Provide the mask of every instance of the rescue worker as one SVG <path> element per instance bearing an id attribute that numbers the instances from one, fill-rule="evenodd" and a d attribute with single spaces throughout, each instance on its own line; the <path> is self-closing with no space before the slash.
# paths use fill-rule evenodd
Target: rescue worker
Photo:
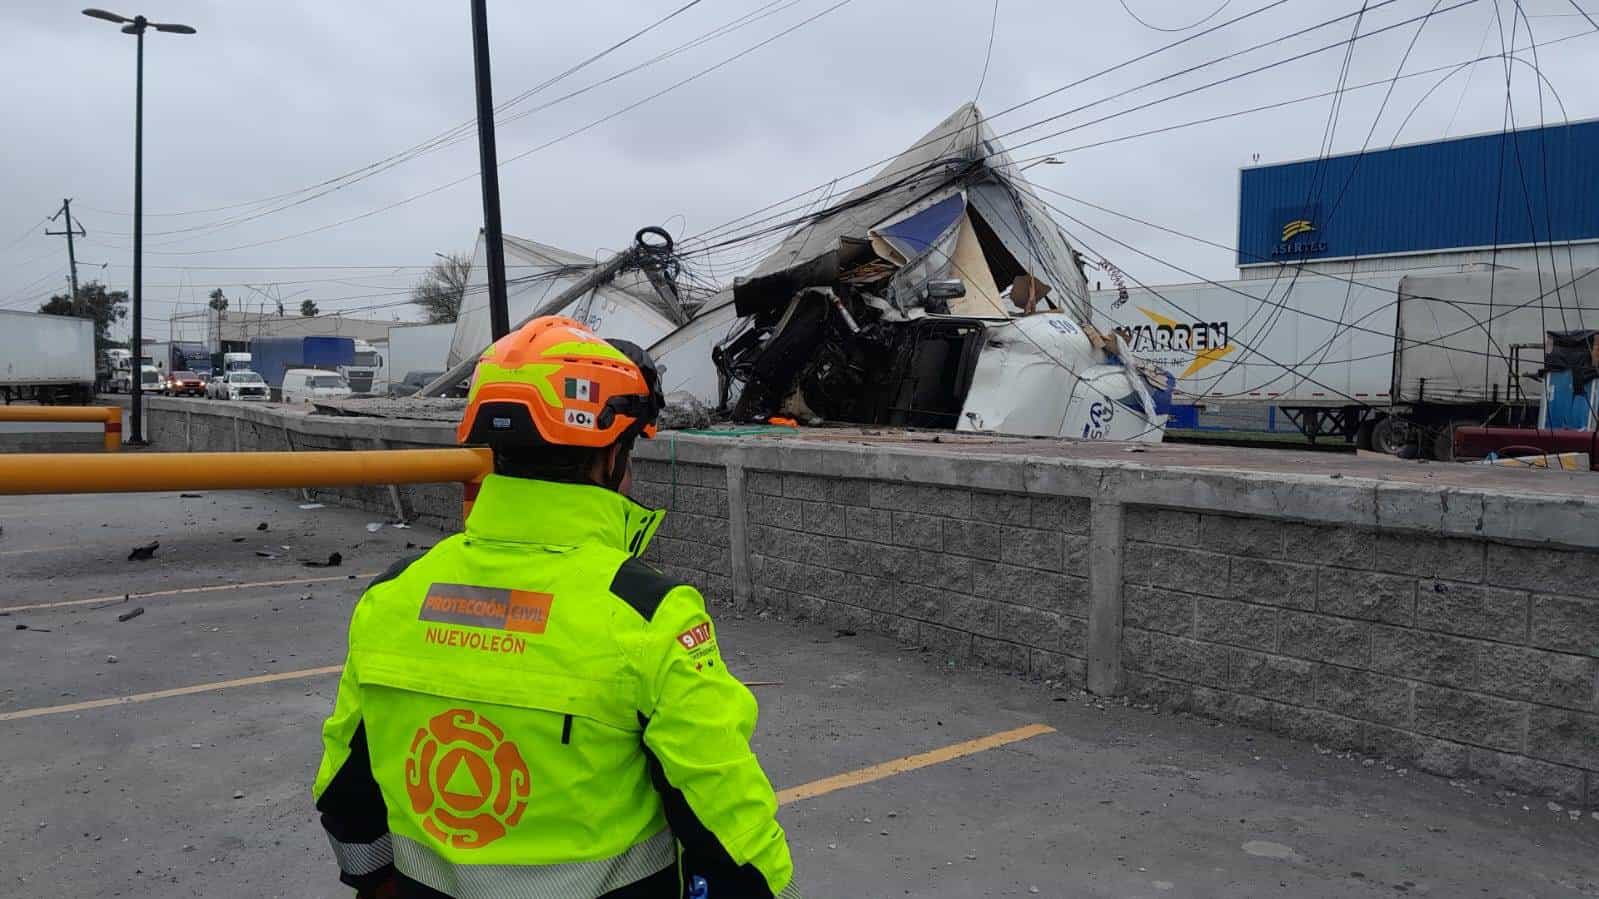
<path id="1" fill-rule="evenodd" d="M 541 317 L 496 342 L 480 358 L 457 439 L 494 448 L 495 474 L 486 477 L 460 532 L 418 558 L 397 563 L 371 583 L 353 612 L 347 656 L 332 714 L 323 727 L 324 753 L 312 792 L 345 882 L 363 897 L 678 899 L 702 876 L 712 899 L 799 896 L 773 790 L 748 744 L 758 714 L 753 695 L 726 670 L 701 594 L 638 560 L 663 515 L 628 500 L 630 450 L 639 435 L 650 436 L 662 402 L 655 366 L 644 351 L 623 341 L 607 342 L 571 318 Z"/>

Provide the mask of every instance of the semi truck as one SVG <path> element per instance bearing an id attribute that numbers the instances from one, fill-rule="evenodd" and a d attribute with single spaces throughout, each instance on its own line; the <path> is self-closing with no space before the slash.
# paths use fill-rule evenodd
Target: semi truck
<path id="1" fill-rule="evenodd" d="M 1246 420 L 1256 429 L 1279 418 L 1311 439 L 1334 437 L 1390 454 L 1410 444 L 1438 458 L 1451 457 L 1454 427 L 1490 424 L 1518 427 L 1536 417 L 1542 394 L 1543 347 L 1546 331 L 1592 327 L 1599 322 L 1599 276 L 1592 269 L 1558 284 L 1549 275 L 1523 271 L 1486 271 L 1425 276 L 1393 274 L 1341 276 L 1285 269 L 1279 277 L 1095 292 L 1095 310 L 1108 316 L 1123 348 L 1138 362 L 1167 371 L 1175 380 L 1173 428 Z"/>
<path id="2" fill-rule="evenodd" d="M 251 340 L 250 349 L 254 370 L 261 375 L 271 389 L 273 400 L 281 400 L 284 373 L 292 369 L 320 369 L 342 373 L 355 363 L 355 341 L 350 337 L 310 336 L 306 337 L 258 337 Z"/>
<path id="3" fill-rule="evenodd" d="M 180 371 L 188 371 L 199 375 L 204 379 L 209 379 L 213 369 L 211 354 L 201 342 L 173 342 L 167 344 L 166 363 L 165 367 L 168 374 Z"/>
<path id="4" fill-rule="evenodd" d="M 382 374 L 384 366 L 383 356 L 372 344 L 360 339 L 352 339 L 353 347 L 353 358 L 349 364 L 339 366 L 338 370 L 345 378 L 352 392 L 359 394 L 375 392 L 382 384 Z"/>
<path id="5" fill-rule="evenodd" d="M 92 319 L 14 311 L 0 310 L 0 396 L 7 405 L 16 400 L 33 400 L 43 404 L 64 403 L 84 404 L 93 400 L 96 377 L 95 325 Z"/>

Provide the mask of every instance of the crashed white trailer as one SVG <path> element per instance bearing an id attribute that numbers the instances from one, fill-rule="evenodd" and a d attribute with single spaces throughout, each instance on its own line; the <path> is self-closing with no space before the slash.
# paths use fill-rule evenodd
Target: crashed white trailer
<path id="1" fill-rule="evenodd" d="M 653 347 L 668 389 L 688 389 L 702 400 L 729 410 L 735 421 L 797 420 L 956 429 L 1039 436 L 1160 441 L 1164 424 L 1142 375 L 1106 354 L 1102 339 L 1085 328 L 1089 315 L 1087 285 L 1079 257 L 1004 150 L 975 105 L 968 102 L 849 194 L 799 222 L 780 245 L 726 294 L 716 297 L 694 321 Z"/>
<path id="2" fill-rule="evenodd" d="M 677 325 L 660 310 L 661 302 L 642 273 L 629 272 L 571 302 L 554 313 L 577 319 L 608 339 L 622 339 L 647 347 L 672 332 Z M 514 324 L 577 283 L 597 264 L 593 258 L 506 234 L 504 242 L 509 320 Z M 449 349 L 446 369 L 478 354 L 492 343 L 486 268 L 486 250 L 481 234 L 475 249 L 460 310 Z"/>

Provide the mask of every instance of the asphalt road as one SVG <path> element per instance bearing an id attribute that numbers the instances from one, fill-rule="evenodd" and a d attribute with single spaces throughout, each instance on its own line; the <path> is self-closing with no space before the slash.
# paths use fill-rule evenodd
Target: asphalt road
<path id="1" fill-rule="evenodd" d="M 1107 703 L 1018 679 L 965 669 L 891 641 L 776 620 L 742 619 L 723 609 L 718 618 L 729 665 L 746 680 L 782 682 L 755 688 L 763 707 L 756 747 L 780 791 L 808 784 L 782 811 L 806 894 L 812 897 L 974 896 L 1149 897 L 1599 896 L 1599 820 L 1477 785 L 1449 783 L 1251 731 Z M 420 529 L 366 531 L 379 516 L 331 507 L 304 511 L 287 495 L 0 497 L 0 797 L 0 897 L 344 896 L 307 793 L 319 751 L 318 725 L 330 708 L 347 616 L 370 574 L 438 534 Z M 129 548 L 155 539 L 162 544 L 150 561 L 128 562 Z M 344 557 L 338 569 L 304 567 L 337 551 Z M 922 754 L 889 769 L 870 767 Z"/>

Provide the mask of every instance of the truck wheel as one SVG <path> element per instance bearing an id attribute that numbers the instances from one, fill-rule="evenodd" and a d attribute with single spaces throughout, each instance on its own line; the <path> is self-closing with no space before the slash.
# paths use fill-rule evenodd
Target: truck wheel
<path id="1" fill-rule="evenodd" d="M 1387 415 L 1373 423 L 1370 436 L 1371 450 L 1386 454 L 1395 455 L 1405 446 L 1410 434 L 1411 424 L 1405 419 L 1396 415 Z"/>
<path id="2" fill-rule="evenodd" d="M 1357 450 L 1373 451 L 1373 432 L 1376 425 L 1376 421 L 1369 419 L 1362 422 L 1357 428 L 1354 440 Z"/>

